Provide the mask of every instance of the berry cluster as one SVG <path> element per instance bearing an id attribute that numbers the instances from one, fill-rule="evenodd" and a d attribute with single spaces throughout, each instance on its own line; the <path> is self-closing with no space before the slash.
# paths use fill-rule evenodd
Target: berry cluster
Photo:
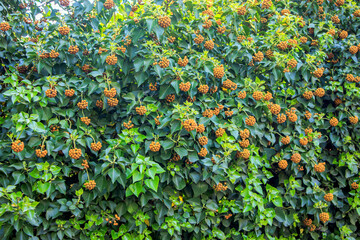
<path id="1" fill-rule="evenodd" d="M 261 8 L 264 9 L 269 9 L 273 4 L 271 0 L 264 0 L 262 3 L 262 4 Z"/>
<path id="2" fill-rule="evenodd" d="M 317 88 L 314 93 L 314 95 L 321 98 L 322 97 L 325 95 L 325 90 L 322 88 Z"/>
<path id="3" fill-rule="evenodd" d="M 154 120 L 156 125 L 160 125 L 161 124 L 159 119 L 163 116 L 162 115 L 158 115 Z"/>
<path id="4" fill-rule="evenodd" d="M 240 133 L 240 137 L 243 139 L 246 139 L 250 137 L 250 131 L 247 129 L 243 129 L 245 130 L 240 130 L 239 133 Z"/>
<path id="5" fill-rule="evenodd" d="M 280 169 L 286 169 L 288 165 L 288 164 L 286 160 L 283 160 L 279 161 L 278 165 Z"/>
<path id="6" fill-rule="evenodd" d="M 306 146 L 307 145 L 309 141 L 307 137 L 302 137 L 304 138 L 299 139 L 299 142 L 302 146 Z"/>
<path id="7" fill-rule="evenodd" d="M 91 143 L 91 149 L 94 151 L 99 151 L 102 147 L 102 145 L 100 141 L 96 142 L 98 143 L 95 142 Z"/>
<path id="8" fill-rule="evenodd" d="M 146 107 L 144 106 L 139 106 L 141 107 L 136 107 L 135 109 L 137 114 L 143 116 L 141 115 L 145 115 L 147 111 Z"/>
<path id="9" fill-rule="evenodd" d="M 332 193 L 328 193 L 324 195 L 324 200 L 328 202 L 331 202 L 333 199 L 333 194 Z"/>
<path id="10" fill-rule="evenodd" d="M 212 25 L 212 23 L 210 19 L 206 19 L 203 25 L 201 26 L 205 29 L 209 29 Z"/>
<path id="11" fill-rule="evenodd" d="M 298 153 L 294 153 L 291 157 L 291 161 L 297 164 L 300 163 L 301 159 L 301 155 Z"/>
<path id="12" fill-rule="evenodd" d="M 197 129 L 198 126 L 196 122 L 194 122 L 196 121 L 192 119 L 188 119 L 186 120 L 185 120 L 182 124 L 187 131 L 190 132 Z"/>
<path id="13" fill-rule="evenodd" d="M 205 130 L 205 128 L 203 124 L 200 124 L 198 125 L 196 131 L 197 129 L 197 133 L 203 133 Z"/>
<path id="14" fill-rule="evenodd" d="M 182 91 L 186 92 L 190 90 L 191 84 L 190 82 L 186 82 L 186 83 L 181 82 L 179 85 L 179 89 Z"/>
<path id="15" fill-rule="evenodd" d="M 203 136 L 198 139 L 200 145 L 204 146 L 205 145 L 208 143 L 208 138 L 205 136 Z"/>
<path id="16" fill-rule="evenodd" d="M 106 63 L 110 65 L 114 65 L 116 64 L 118 59 L 117 58 L 115 55 L 115 54 L 111 55 L 110 55 L 106 57 Z"/>
<path id="17" fill-rule="evenodd" d="M 349 48 L 349 52 L 354 55 L 359 51 L 359 48 L 356 46 L 352 46 Z"/>
<path id="18" fill-rule="evenodd" d="M 175 162 L 180 160 L 181 159 L 179 155 L 176 153 L 174 153 L 171 159 L 171 161 L 174 161 Z"/>
<path id="19" fill-rule="evenodd" d="M 175 37 L 171 36 L 169 38 L 168 36 L 168 40 L 170 43 L 174 43 L 176 39 Z"/>
<path id="20" fill-rule="evenodd" d="M 250 143 L 248 139 L 244 139 L 240 141 L 238 141 L 240 146 L 243 148 L 247 148 L 250 144 Z"/>
<path id="21" fill-rule="evenodd" d="M 264 96 L 262 92 L 260 91 L 254 91 L 253 95 L 252 95 L 254 99 L 254 100 L 258 101 L 262 99 L 263 99 Z"/>
<path id="22" fill-rule="evenodd" d="M 224 184 L 220 183 L 217 183 L 219 184 L 213 186 L 214 190 L 217 191 L 226 191 L 228 188 L 226 181 Z"/>
<path id="23" fill-rule="evenodd" d="M 216 137 L 222 137 L 225 132 L 225 129 L 221 128 L 217 129 L 215 133 Z"/>
<path id="24" fill-rule="evenodd" d="M 348 37 L 348 32 L 344 30 L 340 32 L 339 37 L 342 39 L 344 39 Z"/>
<path id="25" fill-rule="evenodd" d="M 256 122 L 256 120 L 254 116 L 248 116 L 245 120 L 245 124 L 249 126 L 254 126 Z"/>
<path id="26" fill-rule="evenodd" d="M 48 55 L 52 58 L 57 58 L 59 56 L 59 52 L 54 51 L 56 50 L 51 50 L 50 54 Z"/>
<path id="27" fill-rule="evenodd" d="M 204 47 L 208 50 L 212 50 L 214 47 L 214 42 L 211 40 L 209 40 L 204 43 Z"/>
<path id="28" fill-rule="evenodd" d="M 276 115 L 280 113 L 281 109 L 280 105 L 276 104 L 270 104 L 270 112 L 275 115 Z"/>
<path id="29" fill-rule="evenodd" d="M 130 129 L 134 127 L 134 125 L 130 119 L 128 122 L 124 122 L 123 125 L 126 129 Z"/>
<path id="30" fill-rule="evenodd" d="M 232 116 L 234 112 L 232 110 L 231 111 L 229 107 L 226 112 L 225 110 L 225 116 L 230 117 Z M 216 113 L 216 115 L 217 115 L 217 114 Z"/>
<path id="31" fill-rule="evenodd" d="M 246 91 L 241 91 L 238 93 L 238 97 L 241 99 L 245 99 L 246 97 Z"/>
<path id="32" fill-rule="evenodd" d="M 314 169 L 315 171 L 320 173 L 325 171 L 325 164 L 327 163 L 323 162 L 321 163 L 315 164 Z"/>
<path id="33" fill-rule="evenodd" d="M 201 148 L 200 152 L 197 154 L 201 157 L 205 157 L 208 153 L 207 149 L 205 148 Z"/>
<path id="34" fill-rule="evenodd" d="M 310 100 L 313 96 L 313 95 L 312 91 L 306 91 L 303 93 L 303 97 L 308 100 Z"/>
<path id="35" fill-rule="evenodd" d="M 244 6 L 242 6 L 237 9 L 237 14 L 241 16 L 246 14 L 246 7 Z"/>
<path id="36" fill-rule="evenodd" d="M 331 126 L 335 127 L 336 126 L 337 126 L 339 122 L 337 118 L 333 117 L 332 117 L 329 122 Z"/>
<path id="37" fill-rule="evenodd" d="M 28 69 L 28 66 L 24 65 L 20 66 L 17 67 L 18 72 L 23 74 L 27 73 Z"/>
<path id="38" fill-rule="evenodd" d="M 223 86 L 225 89 L 229 89 L 233 91 L 237 89 L 237 84 L 232 81 L 228 79 L 223 82 Z"/>
<path id="39" fill-rule="evenodd" d="M 74 149 L 70 149 L 69 152 L 69 156 L 74 159 L 79 159 L 81 157 L 82 153 L 81 149 L 75 148 Z"/>
<path id="40" fill-rule="evenodd" d="M 70 1 L 68 0 L 61 0 L 59 1 L 61 6 L 66 7 L 68 7 L 70 3 Z"/>
<path id="41" fill-rule="evenodd" d="M 358 123 L 358 117 L 356 116 L 350 116 L 349 119 L 350 123 L 353 124 L 354 124 Z"/>
<path id="42" fill-rule="evenodd" d="M 330 217 L 329 218 L 329 213 L 324 212 L 319 214 L 319 218 L 323 223 L 327 223 L 325 222 L 329 221 Z"/>
<path id="43" fill-rule="evenodd" d="M 296 109 L 294 108 L 289 109 L 291 110 L 286 111 L 286 114 L 287 116 L 291 122 L 296 122 L 296 121 L 298 118 L 296 114 Z"/>
<path id="44" fill-rule="evenodd" d="M 158 18 L 158 22 L 159 26 L 163 27 L 161 28 L 166 28 L 170 26 L 171 25 L 171 21 L 170 17 L 166 16 L 161 16 Z"/>
<path id="45" fill-rule="evenodd" d="M 289 144 L 291 139 L 290 140 L 290 136 L 286 136 L 281 138 L 281 143 L 285 145 L 288 145 Z"/>
<path id="46" fill-rule="evenodd" d="M 115 226 L 119 225 L 118 224 L 117 220 L 118 222 L 120 219 L 120 218 L 116 213 L 115 216 L 112 220 L 109 220 L 109 218 L 104 219 L 111 224 L 113 224 Z"/>
<path id="47" fill-rule="evenodd" d="M 96 186 L 96 182 L 93 180 L 89 180 L 88 182 L 84 183 L 84 187 L 89 190 L 93 190 Z"/>
<path id="48" fill-rule="evenodd" d="M 91 121 L 91 119 L 87 117 L 81 117 L 80 119 L 84 124 L 89 125 Z"/>
<path id="49" fill-rule="evenodd" d="M 65 92 L 65 96 L 70 97 L 71 97 L 75 94 L 75 90 L 73 89 L 66 89 Z"/>
<path id="50" fill-rule="evenodd" d="M 175 94 L 170 94 L 165 97 L 166 101 L 170 103 L 174 101 L 175 99 Z"/>
<path id="51" fill-rule="evenodd" d="M 221 79 L 224 75 L 225 74 L 223 65 L 219 65 L 219 66 L 214 67 L 213 72 L 215 78 Z"/>
<path id="52" fill-rule="evenodd" d="M 70 46 L 68 50 L 69 53 L 71 54 L 75 54 L 79 52 L 79 48 L 76 46 Z"/>
<path id="53" fill-rule="evenodd" d="M 201 85 L 198 87 L 198 91 L 203 94 L 206 94 L 209 90 L 209 86 L 205 84 L 206 85 Z"/>
<path id="54" fill-rule="evenodd" d="M 87 169 L 89 169 L 89 165 L 87 160 L 84 159 L 81 165 L 82 165 L 84 170 Z"/>
<path id="55" fill-rule="evenodd" d="M 209 118 L 213 117 L 214 113 L 214 111 L 210 109 L 207 109 L 202 113 L 203 117 L 208 117 Z"/>
<path id="56" fill-rule="evenodd" d="M 158 152 L 160 150 L 161 146 L 159 142 L 152 141 L 150 144 L 149 149 L 153 152 Z"/>
<path id="57" fill-rule="evenodd" d="M 281 50 L 284 50 L 288 48 L 288 43 L 285 41 L 283 41 L 277 44 L 277 48 Z"/>
<path id="58" fill-rule="evenodd" d="M 226 26 L 219 26 L 217 29 L 217 33 L 222 34 L 224 34 L 226 31 Z"/>
<path id="59" fill-rule="evenodd" d="M 69 34 L 70 30 L 70 28 L 66 26 L 60 26 L 62 27 L 58 27 L 60 28 L 58 29 L 60 34 L 62 35 L 66 35 Z"/>
<path id="60" fill-rule="evenodd" d="M 106 0 L 104 4 L 104 7 L 109 10 L 110 9 L 114 7 L 115 5 L 113 0 Z"/>
<path id="61" fill-rule="evenodd" d="M 118 99 L 114 98 L 111 98 L 107 99 L 107 102 L 108 106 L 113 107 L 117 106 L 117 105 L 119 101 Z"/>
<path id="62" fill-rule="evenodd" d="M 149 90 L 152 91 L 156 91 L 157 89 L 157 84 L 156 81 L 153 85 L 153 83 L 149 83 Z"/>
<path id="63" fill-rule="evenodd" d="M 5 31 L 3 32 L 10 30 L 11 28 L 10 24 L 7 22 L 1 22 L 0 25 L 0 30 Z"/>
<path id="64" fill-rule="evenodd" d="M 166 57 L 164 57 L 158 62 L 160 63 L 158 63 L 161 68 L 165 68 L 169 66 L 170 62 Z"/>
<path id="65" fill-rule="evenodd" d="M 201 35 L 196 35 L 195 39 L 194 37 L 194 41 L 196 44 L 200 44 L 204 41 L 204 37 Z"/>
<path id="66" fill-rule="evenodd" d="M 319 68 L 317 69 L 313 72 L 310 73 L 315 77 L 320 78 L 321 78 L 323 74 L 325 69 L 323 68 Z"/>
<path id="67" fill-rule="evenodd" d="M 57 90 L 54 88 L 49 88 L 51 89 L 47 89 L 45 92 L 46 96 L 50 98 L 53 98 L 57 96 Z"/>
<path id="68" fill-rule="evenodd" d="M 46 148 L 45 150 L 42 150 L 44 146 L 41 146 L 41 149 L 36 149 L 35 152 L 37 157 L 42 158 L 46 156 L 48 152 L 47 152 Z"/>
<path id="69" fill-rule="evenodd" d="M 286 115 L 284 114 L 278 114 L 277 117 L 277 122 L 280 124 L 284 123 L 286 120 Z"/>
<path id="70" fill-rule="evenodd" d="M 109 98 L 114 98 L 116 94 L 117 93 L 115 88 L 111 88 L 110 90 L 106 89 L 104 91 L 104 95 Z"/>
<path id="71" fill-rule="evenodd" d="M 16 141 L 12 142 L 11 147 L 11 149 L 15 152 L 20 152 L 24 150 L 24 143 L 20 140 L 14 140 Z"/>
<path id="72" fill-rule="evenodd" d="M 264 54 L 262 52 L 258 51 L 259 52 L 255 53 L 252 59 L 256 62 L 261 62 L 263 60 L 264 56 Z"/>
<path id="73" fill-rule="evenodd" d="M 96 103 L 96 107 L 101 108 L 103 108 L 103 101 L 101 100 L 97 100 Z"/>
<path id="74" fill-rule="evenodd" d="M 188 64 L 189 60 L 188 60 L 187 56 L 184 56 L 183 60 L 182 58 L 179 58 L 178 61 L 178 65 L 182 67 L 184 67 Z"/>
<path id="75" fill-rule="evenodd" d="M 250 155 L 250 151 L 247 149 L 243 149 L 243 151 L 241 152 L 237 151 L 236 157 L 245 159 L 249 159 Z"/>
<path id="76" fill-rule="evenodd" d="M 81 101 L 77 103 L 78 108 L 81 109 L 86 109 L 88 106 L 88 102 L 85 100 L 81 100 Z"/>

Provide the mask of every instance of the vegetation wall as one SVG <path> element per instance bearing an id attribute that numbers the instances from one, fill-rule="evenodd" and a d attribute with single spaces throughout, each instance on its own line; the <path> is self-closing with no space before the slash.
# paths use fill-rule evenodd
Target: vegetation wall
<path id="1" fill-rule="evenodd" d="M 0 233 L 1 239 L 284 239 L 360 239 L 359 153 L 360 147 L 359 109 L 360 55 L 360 5 L 358 1 L 345 0 L 273 1 L 190 0 L 178 1 L 47 0 L 23 1 L 14 0 L 0 2 Z"/>

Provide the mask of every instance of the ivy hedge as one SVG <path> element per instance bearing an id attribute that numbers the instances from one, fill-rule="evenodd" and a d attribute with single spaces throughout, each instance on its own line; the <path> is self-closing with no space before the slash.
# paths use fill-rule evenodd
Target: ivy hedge
<path id="1" fill-rule="evenodd" d="M 360 239 L 360 201 L 359 188 L 360 130 L 358 120 L 360 116 L 360 63 L 360 3 L 354 0 L 280 1 L 265 0 L 235 1 L 227 0 L 139 1 L 97 0 L 7 0 L 0 2 L 0 235 L 2 239 L 273 239 Z"/>

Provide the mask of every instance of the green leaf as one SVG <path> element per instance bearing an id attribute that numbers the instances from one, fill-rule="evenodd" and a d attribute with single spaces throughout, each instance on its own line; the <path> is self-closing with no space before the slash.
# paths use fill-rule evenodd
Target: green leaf
<path id="1" fill-rule="evenodd" d="M 159 183 L 160 180 L 158 176 L 155 176 L 154 179 L 146 179 L 145 181 L 145 185 L 156 192 L 157 192 L 158 187 Z"/>
<path id="2" fill-rule="evenodd" d="M 134 154 L 136 154 L 139 148 L 140 148 L 140 144 L 131 144 L 131 148 Z"/>
<path id="3" fill-rule="evenodd" d="M 185 148 L 181 147 L 177 147 L 176 149 L 175 147 L 175 152 L 182 158 L 187 156 L 188 154 L 188 152 Z"/>
<path id="4" fill-rule="evenodd" d="M 154 28 L 154 32 L 155 32 L 158 39 L 160 39 L 164 32 L 164 28 L 160 27 L 158 24 L 155 24 Z"/>
<path id="5" fill-rule="evenodd" d="M 276 205 L 274 206 L 281 207 L 283 206 L 282 202 L 282 198 L 278 196 L 279 197 L 276 197 L 271 201 Z"/>
<path id="6" fill-rule="evenodd" d="M 285 222 L 286 219 L 285 212 L 284 210 L 280 208 L 276 208 L 275 211 L 276 215 L 275 218 L 281 223 Z"/>
<path id="7" fill-rule="evenodd" d="M 174 144 L 175 143 L 171 140 L 164 140 L 166 141 L 162 141 L 160 142 L 162 147 L 163 147 L 164 151 L 165 150 L 173 148 Z"/>
<path id="8" fill-rule="evenodd" d="M 135 182 L 139 181 L 143 179 L 144 175 L 140 173 L 140 172 L 136 170 L 137 171 L 134 171 L 132 176 L 133 180 L 133 182 Z"/>
<path id="9" fill-rule="evenodd" d="M 128 100 L 135 101 L 135 95 L 131 92 L 130 92 L 123 96 L 124 99 Z"/>
<path id="10" fill-rule="evenodd" d="M 38 122 L 36 122 L 32 121 L 31 123 L 30 121 L 29 128 L 31 129 L 35 131 L 35 132 L 42 133 L 46 132 L 45 127 L 43 124 L 44 123 Z"/>
<path id="11" fill-rule="evenodd" d="M 131 184 L 129 187 L 129 188 L 135 195 L 137 197 L 141 194 L 139 193 L 145 192 L 143 187 L 142 182 L 138 182 Z"/>
<path id="12" fill-rule="evenodd" d="M 167 95 L 171 94 L 171 85 L 163 85 L 160 87 L 159 94 L 159 99 L 165 99 Z"/>
<path id="13" fill-rule="evenodd" d="M 156 167 L 152 167 L 148 169 L 147 168 L 146 174 L 147 176 L 152 178 L 153 180 L 156 174 L 157 170 L 157 168 Z"/>
<path id="14" fill-rule="evenodd" d="M 37 189 L 39 193 L 43 194 L 49 189 L 50 185 L 50 184 L 49 182 L 41 183 L 43 182 L 38 182 L 38 186 Z"/>
<path id="15" fill-rule="evenodd" d="M 23 173 L 17 172 L 13 172 L 12 175 L 14 179 L 15 180 L 14 185 L 16 185 L 21 182 L 25 180 L 25 175 Z"/>
<path id="16" fill-rule="evenodd" d="M 94 77 L 101 76 L 102 76 L 102 75 L 104 71 L 103 69 L 98 69 L 97 71 L 93 71 L 89 73 L 90 75 Z"/>
<path id="17" fill-rule="evenodd" d="M 204 193 L 208 190 L 208 184 L 203 182 L 201 182 L 197 184 L 192 184 L 192 188 L 194 193 L 194 196 L 192 197 L 197 197 Z"/>
<path id="18" fill-rule="evenodd" d="M 179 176 L 175 175 L 173 178 L 173 181 L 176 189 L 179 190 L 183 190 L 181 189 L 185 188 L 186 184 L 183 178 Z"/>
<path id="19" fill-rule="evenodd" d="M 108 175 L 111 179 L 112 183 L 114 184 L 117 179 L 119 178 L 121 173 L 119 169 L 117 168 L 111 168 L 110 170 L 109 168 Z"/>

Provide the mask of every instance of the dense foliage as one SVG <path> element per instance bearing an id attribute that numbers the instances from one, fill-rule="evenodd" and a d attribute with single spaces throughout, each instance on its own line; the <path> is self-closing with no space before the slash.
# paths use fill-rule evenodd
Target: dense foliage
<path id="1" fill-rule="evenodd" d="M 360 129 L 358 121 L 360 104 L 360 67 L 358 59 L 360 50 L 360 3 L 349 0 L 286 1 L 258 0 L 240 2 L 227 0 L 211 1 L 196 0 L 182 1 L 142 1 L 134 2 L 74 0 L 15 1 L 0 2 L 0 126 L 0 235 L 2 239 L 360 239 L 360 203 L 359 188 Z"/>

